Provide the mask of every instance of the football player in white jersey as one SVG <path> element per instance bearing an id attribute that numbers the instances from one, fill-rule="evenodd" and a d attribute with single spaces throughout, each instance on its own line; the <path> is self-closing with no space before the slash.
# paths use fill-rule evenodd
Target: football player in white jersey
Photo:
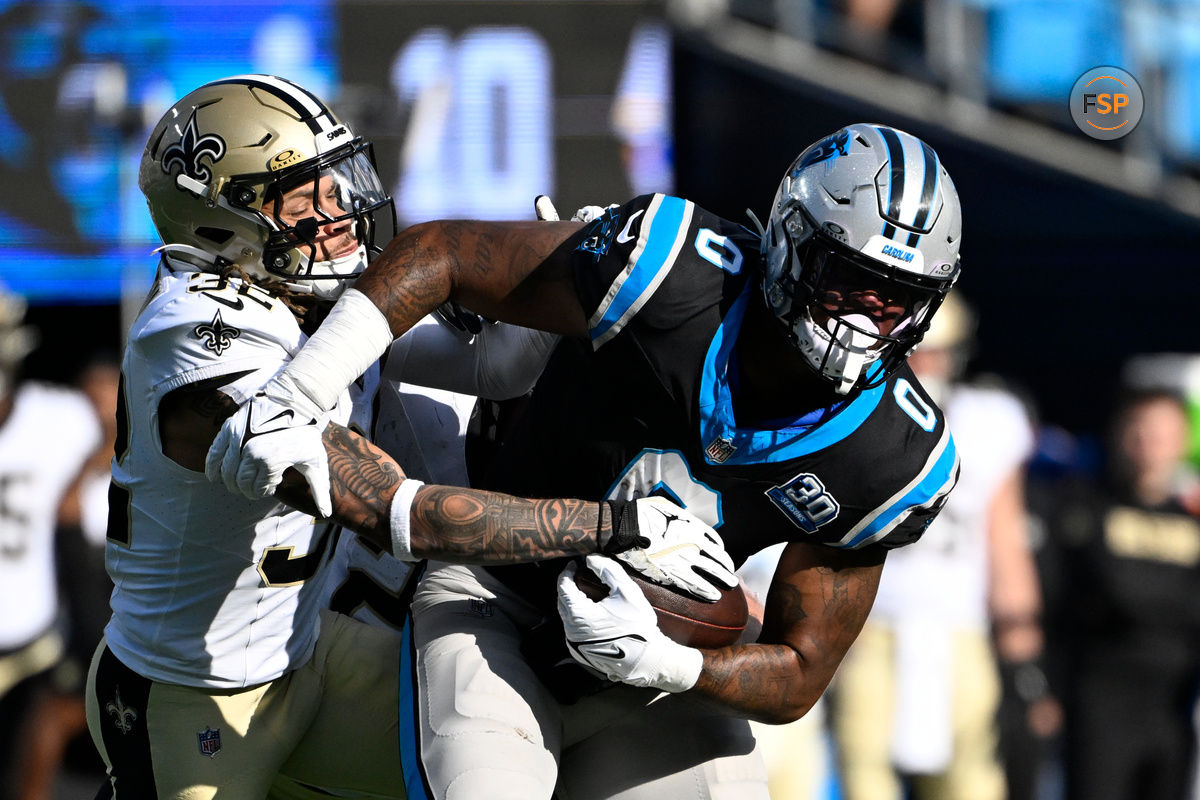
<path id="1" fill-rule="evenodd" d="M 1033 553 L 1028 540 L 1024 494 L 1025 466 L 1035 447 L 1035 431 L 1023 401 L 994 381 L 966 381 L 965 369 L 974 329 L 974 315 L 965 301 L 951 293 L 909 364 L 952 423 L 963 464 L 961 479 L 945 509 L 925 535 L 920 547 L 902 549 L 890 558 L 865 628 L 839 671 L 830 716 L 846 800 L 933 800 L 968 796 L 980 800 L 1016 797 L 1015 787 L 1007 786 L 998 746 L 996 721 L 1001 699 L 1000 663 L 1023 664 L 1031 678 L 1041 674 L 1035 659 L 1041 654 L 1040 593 Z"/>
<path id="2" fill-rule="evenodd" d="M 305 340 L 304 331 L 377 254 L 393 207 L 375 172 L 371 150 L 315 96 L 284 79 L 262 75 L 231 77 L 204 85 L 177 102 L 153 129 L 143 156 L 139 182 L 164 245 L 154 285 L 129 334 L 122 369 L 120 425 L 113 463 L 106 562 L 114 584 L 111 618 L 88 673 L 88 724 L 116 798 L 257 798 L 290 795 L 306 785 L 355 796 L 402 797 L 422 780 L 413 745 L 408 637 L 322 610 L 330 555 L 343 525 L 398 559 L 506 563 L 603 550 L 638 560 L 645 572 L 704 596 L 736 580 L 712 529 L 696 521 L 667 528 L 645 502 L 609 504 L 566 499 L 529 500 L 408 480 L 397 463 L 365 438 L 379 369 L 374 363 L 323 414 L 286 426 L 291 413 L 250 419 L 240 434 L 242 447 L 321 453 L 298 468 L 327 489 L 313 493 L 296 473 L 243 475 L 253 483 L 278 487 L 273 496 L 252 501 L 204 478 L 205 455 L 223 420 L 287 362 Z M 479 365 L 446 360 L 442 373 L 478 376 Z"/>
<path id="3" fill-rule="evenodd" d="M 49 682 L 51 669 L 61 662 L 65 644 L 60 617 L 55 550 L 56 526 L 66 493 L 101 442 L 100 426 L 83 393 L 37 381 L 18 381 L 20 365 L 36 344 L 36 331 L 23 323 L 26 305 L 22 298 L 0 287 L 0 609 L 0 758 L 0 797 L 17 796 L 19 783 L 29 781 L 28 766 L 32 761 L 30 724 L 38 725 L 37 708 Z"/>

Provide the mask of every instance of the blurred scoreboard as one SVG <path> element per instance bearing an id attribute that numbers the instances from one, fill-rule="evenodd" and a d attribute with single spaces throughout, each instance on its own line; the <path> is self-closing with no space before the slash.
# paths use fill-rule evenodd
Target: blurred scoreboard
<path id="1" fill-rule="evenodd" d="M 349 1 L 337 3 L 342 94 L 339 107 L 374 144 L 383 179 L 391 188 L 403 223 L 433 218 L 530 219 L 536 194 L 549 194 L 565 217 L 579 205 L 617 203 L 641 192 L 672 189 L 670 43 L 660 3 L 610 0 L 534 0 L 499 2 L 440 0 Z"/>
<path id="2" fill-rule="evenodd" d="M 671 190 L 670 50 L 660 4 L 643 0 L 529 0 L 518 2 L 276 0 L 0 0 L 0 186 L 0 282 L 39 305 L 137 303 L 151 281 L 157 239 L 136 180 L 138 165 L 149 129 L 174 100 L 204 82 L 234 74 L 260 72 L 290 77 L 316 93 L 376 142 L 381 172 L 406 223 L 445 215 L 495 219 L 531 219 L 534 195 L 549 193 L 565 212 L 581 204 L 618 202 L 644 190 Z"/>

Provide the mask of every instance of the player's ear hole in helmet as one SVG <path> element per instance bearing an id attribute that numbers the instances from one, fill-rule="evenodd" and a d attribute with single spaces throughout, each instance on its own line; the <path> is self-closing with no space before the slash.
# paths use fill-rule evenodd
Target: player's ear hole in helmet
<path id="1" fill-rule="evenodd" d="M 882 125 L 851 124 L 809 147 L 789 167 L 774 198 L 763 239 L 765 263 L 762 288 L 766 302 L 808 364 L 842 394 L 882 383 L 919 343 L 941 301 L 958 278 L 961 212 L 955 187 L 933 149 L 912 135 Z"/>
<path id="2" fill-rule="evenodd" d="M 285 281 L 291 289 L 334 300 L 381 250 L 396 230 L 394 207 L 377 174 L 371 145 L 355 135 L 321 100 L 297 85 L 275 76 L 243 75 L 211 82 L 186 95 L 169 110 L 151 133 L 142 161 L 138 180 L 167 253 L 205 271 L 218 271 L 234 263 L 254 279 Z"/>

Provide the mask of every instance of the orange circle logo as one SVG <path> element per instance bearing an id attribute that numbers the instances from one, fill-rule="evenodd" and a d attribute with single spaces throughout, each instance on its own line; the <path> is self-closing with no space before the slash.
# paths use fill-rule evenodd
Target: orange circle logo
<path id="1" fill-rule="evenodd" d="M 1101 66 L 1092 68 L 1079 77 L 1072 88 L 1069 101 L 1071 115 L 1077 127 L 1090 137 L 1101 140 L 1114 140 L 1127 135 L 1136 127 L 1142 116 L 1144 108 L 1144 99 L 1140 86 L 1130 73 L 1118 67 Z"/>

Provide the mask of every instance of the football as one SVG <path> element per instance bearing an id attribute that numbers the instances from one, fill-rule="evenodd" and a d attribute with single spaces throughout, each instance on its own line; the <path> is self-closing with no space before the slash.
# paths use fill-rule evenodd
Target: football
<path id="1" fill-rule="evenodd" d="M 740 585 L 732 589 L 722 591 L 721 599 L 713 603 L 704 602 L 678 590 L 655 583 L 626 566 L 627 572 L 642 590 L 657 615 L 659 628 L 674 641 L 693 647 L 711 649 L 720 648 L 736 643 L 746 628 L 748 611 L 746 598 Z M 607 595 L 609 589 L 581 560 L 576 568 L 575 583 L 590 599 L 597 600 Z"/>

